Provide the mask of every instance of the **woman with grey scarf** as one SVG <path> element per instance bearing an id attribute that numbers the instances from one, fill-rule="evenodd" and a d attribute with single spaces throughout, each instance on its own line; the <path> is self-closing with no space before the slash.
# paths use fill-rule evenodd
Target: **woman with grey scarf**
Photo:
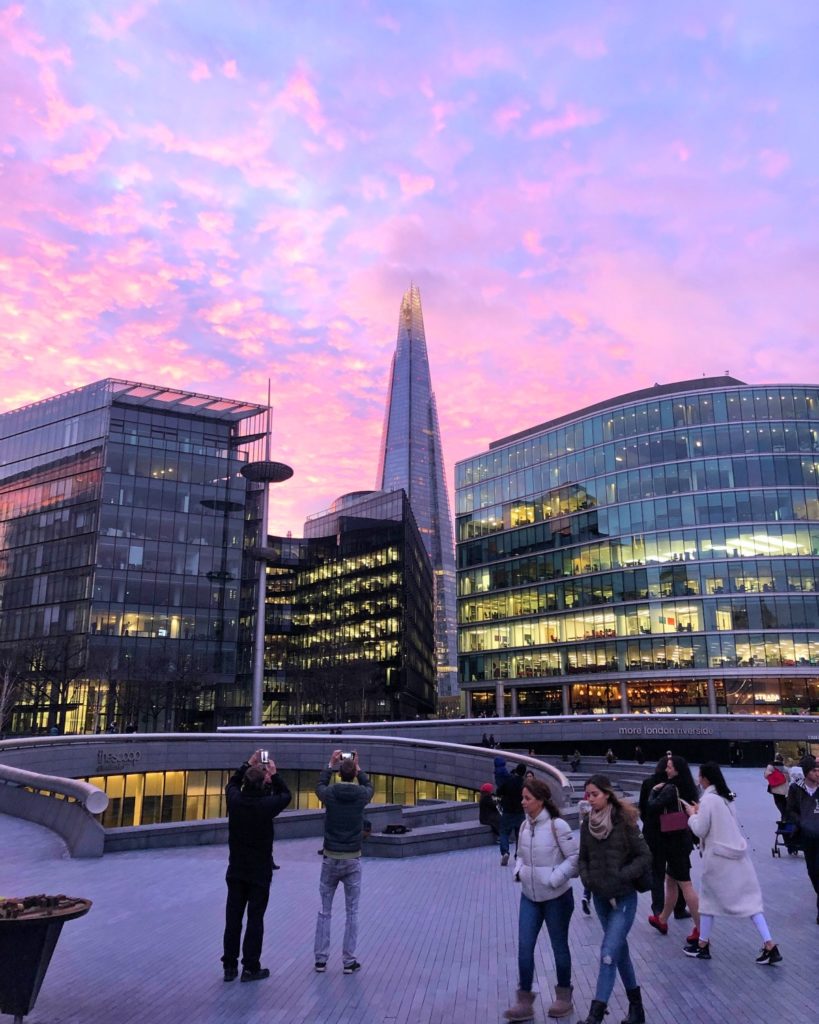
<path id="1" fill-rule="evenodd" d="M 637 883 L 651 868 L 651 854 L 637 825 L 637 808 L 617 797 L 607 776 L 595 774 L 586 782 L 584 796 L 591 809 L 581 826 L 580 837 L 579 872 L 583 885 L 591 891 L 595 910 L 604 931 L 595 996 L 584 1024 L 600 1024 L 603 1020 L 618 972 L 625 986 L 630 1010 L 621 1024 L 644 1024 L 645 1018 L 641 995 L 629 951 L 627 938 L 637 911 Z"/>

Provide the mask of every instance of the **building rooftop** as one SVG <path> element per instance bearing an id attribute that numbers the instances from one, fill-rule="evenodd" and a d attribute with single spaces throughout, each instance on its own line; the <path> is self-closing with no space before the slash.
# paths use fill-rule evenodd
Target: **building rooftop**
<path id="1" fill-rule="evenodd" d="M 495 449 L 525 438 L 608 409 L 643 401 L 669 396 L 680 393 L 737 386 L 747 386 L 746 382 L 741 381 L 727 374 L 719 377 L 706 377 L 666 384 L 655 384 L 649 388 L 639 390 L 608 399 L 553 419 L 495 441 L 489 443 L 489 450 Z"/>
<path id="2" fill-rule="evenodd" d="M 336 894 L 330 959 L 327 974 L 314 974 L 312 949 L 321 862 L 316 838 L 276 842 L 276 860 L 283 869 L 273 874 L 262 963 L 271 969 L 271 979 L 253 984 L 223 983 L 220 959 L 224 919 L 226 846 L 215 846 L 108 854 L 100 860 L 68 860 L 60 838 L 35 824 L 0 815 L 3 839 L 2 896 L 60 892 L 94 900 L 89 914 L 65 925 L 30 1022 L 72 1024 L 166 1024 L 240 1021 L 251 1024 L 459 1024 L 501 1020 L 517 985 L 517 925 L 519 890 L 492 847 L 400 860 L 364 860 L 358 955 L 363 967 L 357 975 L 342 976 L 340 954 L 344 915 L 344 895 Z M 726 769 L 727 782 L 738 794 L 738 811 L 765 896 L 768 921 L 785 959 L 781 966 L 759 969 L 753 961 L 761 943 L 750 920 L 717 919 L 712 939 L 713 960 L 707 964 L 686 958 L 681 951 L 690 922 L 672 922 L 667 938 L 648 927 L 649 895 L 644 893 L 629 940 L 649 1022 L 668 1024 L 771 1024 L 772 1017 L 800 1023 L 814 1019 L 816 1010 L 815 901 L 803 858 L 772 858 L 775 810 L 758 769 Z M 570 932 L 577 1020 L 588 1011 L 596 979 L 601 933 L 597 919 L 580 913 L 580 884 L 574 881 L 576 908 Z M 536 1021 L 544 1021 L 555 973 L 545 933 L 536 951 Z M 618 979 L 607 1020 L 620 1021 L 628 1008 Z M 699 885 L 700 859 L 693 855 L 694 885 Z"/>
<path id="3" fill-rule="evenodd" d="M 267 406 L 170 388 L 112 378 L 107 378 L 70 391 L 51 396 L 10 411 L 17 413 L 63 399 L 70 395 L 77 395 L 87 391 L 104 391 L 112 396 L 112 400 L 131 405 L 178 412 L 192 412 L 198 415 L 231 422 L 238 421 L 267 411 Z"/>

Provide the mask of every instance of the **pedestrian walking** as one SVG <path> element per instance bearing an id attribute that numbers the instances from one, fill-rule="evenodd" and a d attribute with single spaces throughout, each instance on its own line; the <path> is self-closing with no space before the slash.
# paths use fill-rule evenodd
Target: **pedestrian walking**
<path id="1" fill-rule="evenodd" d="M 772 938 L 763 910 L 762 895 L 757 876 L 748 852 L 748 845 L 738 825 L 733 795 L 727 785 L 720 767 L 714 762 L 706 762 L 700 767 L 699 784 L 704 792 L 698 805 L 683 801 L 689 827 L 700 839 L 700 847 L 703 858 L 699 901 L 700 921 L 698 941 L 689 942 L 684 949 L 685 955 L 701 960 L 711 960 L 710 941 L 715 916 L 750 917 L 762 938 L 763 946 L 755 962 L 761 965 L 773 965 L 782 961 L 783 957 Z"/>
<path id="2" fill-rule="evenodd" d="M 525 770 L 524 765 L 517 765 L 513 772 L 498 776 L 496 772 L 496 777 L 501 779 L 497 787 L 497 793 L 501 806 L 501 811 L 499 827 L 499 842 L 501 857 L 501 867 L 507 866 L 509 860 L 510 846 L 510 837 L 514 837 L 516 844 L 519 829 L 524 819 L 524 813 L 522 805 L 523 777 Z M 496 766 L 499 759 L 495 758 Z"/>
<path id="3" fill-rule="evenodd" d="M 546 925 L 555 962 L 556 978 L 555 998 L 548 1010 L 548 1016 L 555 1018 L 567 1016 L 572 1010 L 571 959 L 568 936 L 574 901 L 571 880 L 578 872 L 578 841 L 553 801 L 549 785 L 533 777 L 524 783 L 522 797 L 525 818 L 519 833 L 514 876 L 522 885 L 519 913 L 518 961 L 519 981 L 516 1003 L 503 1014 L 509 1021 L 524 1021 L 532 1018 L 535 998 L 533 991 L 535 945 L 542 926 Z"/>
<path id="4" fill-rule="evenodd" d="M 657 783 L 654 787 L 649 798 L 649 808 L 659 814 L 659 839 L 661 854 L 665 863 L 665 902 L 661 911 L 650 915 L 648 919 L 650 925 L 663 935 L 668 933 L 668 922 L 678 898 L 678 890 L 682 891 L 687 906 L 693 918 L 694 926 L 686 941 L 692 942 L 699 938 L 699 911 L 697 894 L 691 881 L 690 855 L 693 849 L 693 842 L 681 801 L 696 803 L 698 792 L 687 762 L 680 755 L 671 755 L 667 760 L 665 769 L 666 779 Z"/>
<path id="5" fill-rule="evenodd" d="M 586 781 L 584 797 L 592 807 L 580 830 L 579 870 L 583 885 L 591 891 L 595 911 L 603 928 L 603 937 L 595 995 L 584 1024 L 600 1024 L 607 1012 L 607 1006 L 618 972 L 625 987 L 630 1009 L 622 1024 L 644 1024 L 645 1020 L 641 994 L 628 946 L 628 935 L 636 915 L 638 886 L 650 870 L 651 854 L 637 825 L 637 810 L 629 802 L 618 799 L 607 776 L 595 774 Z"/>
<path id="6" fill-rule="evenodd" d="M 492 783 L 487 782 L 481 785 L 480 789 L 479 806 L 479 820 L 480 824 L 489 826 L 497 842 L 499 834 L 500 815 L 497 806 L 494 794 L 495 788 Z"/>
<path id="7" fill-rule="evenodd" d="M 786 810 L 786 819 L 796 825 L 798 830 L 797 837 L 803 849 L 809 877 L 815 891 L 817 912 L 816 922 L 819 926 L 819 769 L 816 758 L 811 755 L 804 755 L 798 764 L 803 774 L 802 780 L 791 784 L 788 792 Z"/>

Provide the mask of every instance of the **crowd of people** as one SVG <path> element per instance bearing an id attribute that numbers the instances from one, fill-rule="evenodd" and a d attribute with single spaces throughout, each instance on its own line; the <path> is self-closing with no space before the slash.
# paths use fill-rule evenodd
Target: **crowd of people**
<path id="1" fill-rule="evenodd" d="M 765 919 L 761 890 L 736 813 L 735 801 L 718 763 L 709 760 L 700 766 L 696 784 L 686 760 L 668 750 L 642 787 L 638 807 L 621 797 L 606 774 L 591 774 L 585 783 L 577 833 L 564 820 L 547 783 L 521 765 L 510 771 L 503 757 L 495 757 L 495 782 L 480 787 L 479 816 L 498 838 L 502 868 L 510 863 L 511 842 L 515 841 L 514 880 L 520 884 L 517 993 L 504 1018 L 524 1022 L 534 1017 L 535 947 L 545 925 L 555 964 L 554 997 L 547 1011 L 552 1019 L 568 1015 L 574 1009 L 569 928 L 574 909 L 573 877 L 580 876 L 584 913 L 593 908 L 603 931 L 595 993 L 582 1024 L 601 1024 L 619 974 L 627 995 L 628 1013 L 621 1024 L 645 1024 L 645 1010 L 627 938 L 637 916 L 639 892 L 651 892 L 650 926 L 665 937 L 671 915 L 691 919 L 692 929 L 681 952 L 698 960 L 711 960 L 711 939 L 716 917 L 749 918 L 763 942 L 755 963 L 771 967 L 784 959 Z M 242 946 L 242 981 L 262 980 L 270 974 L 260 963 L 264 917 L 272 874 L 273 819 L 290 803 L 291 795 L 265 751 L 255 751 L 228 782 L 229 856 L 223 962 L 225 982 L 237 978 L 243 917 L 247 920 Z M 346 923 L 342 948 L 343 973 L 359 971 L 356 950 L 365 808 L 374 791 L 355 754 L 335 750 L 319 776 L 316 792 L 326 811 L 314 952 L 316 972 L 325 972 L 329 955 L 332 902 L 339 883 L 345 890 Z M 784 762 L 778 758 L 764 771 L 779 814 L 792 825 L 791 842 L 804 852 L 809 877 L 816 894 L 819 925 L 819 768 L 813 755 L 804 755 L 781 793 Z M 699 893 L 691 881 L 691 854 L 696 844 L 703 858 Z"/>
<path id="2" fill-rule="evenodd" d="M 651 910 L 647 923 L 665 937 L 670 916 L 691 919 L 692 929 L 681 952 L 698 960 L 711 960 L 711 939 L 716 917 L 749 918 L 763 942 L 754 963 L 770 967 L 784 960 L 764 915 L 761 890 L 736 813 L 734 798 L 716 761 L 702 763 L 696 783 L 686 759 L 667 751 L 642 787 L 638 808 L 621 798 L 606 775 L 592 774 L 585 783 L 579 834 L 574 835 L 553 801 L 548 785 L 530 772 L 521 780 L 520 797 L 524 816 L 518 832 L 514 876 L 521 884 L 518 951 L 519 986 L 512 1006 L 504 1013 L 508 1021 L 526 1021 L 534 1018 L 534 949 L 540 931 L 545 924 L 555 963 L 556 985 L 547 1016 L 558 1019 L 573 1011 L 572 964 L 568 934 L 575 903 L 570 880 L 579 875 L 583 888 L 582 908 L 588 914 L 592 905 L 603 931 L 596 989 L 583 1024 L 601 1024 L 619 973 L 628 1001 L 628 1013 L 621 1024 L 645 1024 L 641 990 L 629 951 L 628 936 L 636 917 L 639 892 L 651 892 Z M 807 755 L 795 766 L 776 809 L 792 827 L 791 838 L 804 851 L 809 876 L 817 895 L 817 925 L 819 921 L 819 770 L 815 758 Z M 509 772 L 501 758 L 495 758 L 497 791 L 503 784 L 508 799 L 500 816 L 512 820 L 515 808 L 508 803 L 509 780 L 524 768 Z M 691 880 L 691 853 L 698 846 L 703 860 L 698 893 Z M 491 783 L 482 789 L 484 808 L 494 797 Z M 502 851 L 501 866 L 506 866 L 509 858 Z M 772 792 L 780 780 L 774 774 Z"/>

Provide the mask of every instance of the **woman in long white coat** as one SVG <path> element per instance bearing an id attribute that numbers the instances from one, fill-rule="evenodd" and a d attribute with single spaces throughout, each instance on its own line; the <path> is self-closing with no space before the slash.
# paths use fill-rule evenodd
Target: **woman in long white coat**
<path id="1" fill-rule="evenodd" d="M 763 947 L 755 962 L 761 965 L 773 965 L 783 959 L 771 936 L 763 911 L 762 895 L 757 876 L 748 852 L 747 843 L 739 827 L 733 802 L 734 796 L 729 790 L 719 766 L 714 762 L 707 762 L 700 767 L 699 782 L 703 792 L 699 805 L 683 802 L 691 831 L 699 837 L 703 860 L 700 896 L 700 921 L 699 939 L 688 944 L 684 949 L 686 955 L 703 960 L 711 959 L 710 938 L 715 916 L 750 917 L 763 941 Z"/>

